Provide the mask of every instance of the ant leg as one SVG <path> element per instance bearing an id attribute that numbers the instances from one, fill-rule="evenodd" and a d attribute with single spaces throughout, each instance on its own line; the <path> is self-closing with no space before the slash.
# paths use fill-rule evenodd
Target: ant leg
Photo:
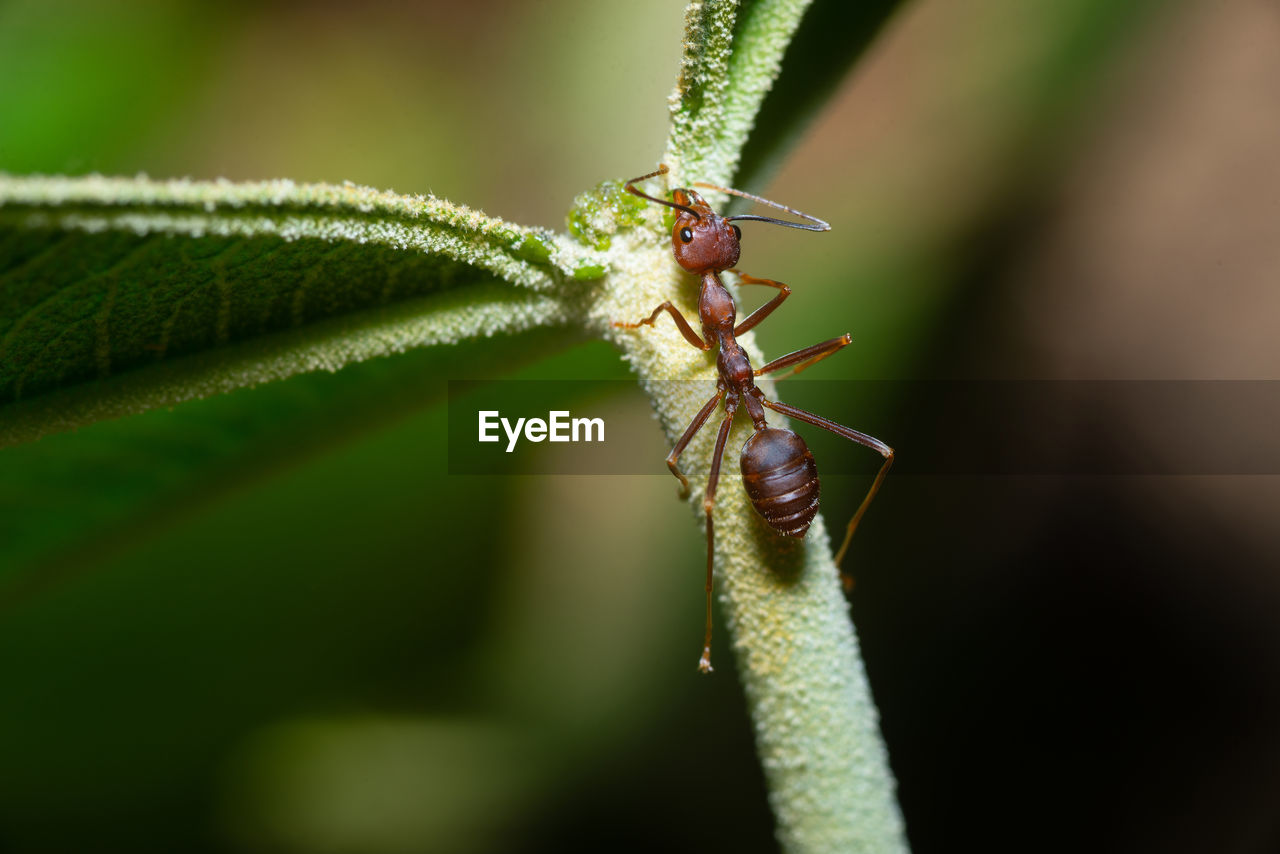
<path id="1" fill-rule="evenodd" d="M 731 407 L 727 404 L 728 413 L 722 423 L 718 433 L 712 459 L 704 501 L 704 508 L 706 516 L 707 544 L 707 562 L 705 587 L 706 599 L 706 624 L 703 651 L 698 665 L 700 672 L 707 673 L 712 671 L 710 659 L 711 653 L 714 534 L 713 509 L 721 462 L 736 409 L 736 402 Z"/>
<path id="2" fill-rule="evenodd" d="M 834 558 L 835 565 L 839 568 L 849 548 L 855 532 L 861 520 L 884 480 L 894 460 L 894 451 L 886 446 L 885 459 L 872 484 L 848 525 L 846 531 L 844 539 Z M 842 580 L 847 591 L 851 591 L 853 586 L 853 578 L 841 568 Z"/>
<path id="3" fill-rule="evenodd" d="M 706 342 L 692 327 L 683 315 L 669 300 L 657 307 L 648 318 L 637 322 L 628 322 L 616 321 L 612 323 L 613 327 L 633 329 L 644 325 L 653 326 L 661 313 L 666 310 L 672 317 L 680 331 L 689 343 L 700 350 L 707 351 L 712 349 L 712 345 Z"/>
<path id="4" fill-rule="evenodd" d="M 754 376 L 760 376 L 792 366 L 797 365 L 787 376 L 793 376 L 842 349 L 851 342 L 850 336 L 846 334 L 839 337 L 810 346 L 781 357 L 754 371 Z"/>
<path id="5" fill-rule="evenodd" d="M 689 484 L 687 479 L 680 470 L 677 463 L 680 456 L 694 436 L 705 424 L 716 407 L 724 396 L 725 392 L 722 388 L 709 400 L 697 414 L 676 443 L 665 462 L 670 470 L 681 482 L 680 497 L 684 498 L 689 495 Z"/>
<path id="6" fill-rule="evenodd" d="M 857 509 L 847 528 L 843 543 L 835 556 L 834 562 L 839 567 L 848 549 L 858 525 L 881 486 L 894 459 L 894 450 L 880 440 L 801 409 L 778 402 L 772 402 L 761 399 L 765 406 L 793 418 L 827 430 L 878 452 L 884 457 L 884 461 L 870 488 Z M 853 578 L 841 569 L 842 580 L 847 592 L 852 589 Z"/>
<path id="7" fill-rule="evenodd" d="M 754 311 L 734 328 L 734 335 L 738 336 L 755 327 L 775 310 L 791 293 L 791 289 L 785 284 L 773 280 L 754 277 L 734 269 L 728 271 L 736 274 L 739 278 L 739 284 L 752 285 L 762 285 L 776 288 L 780 291 L 778 295 Z"/>

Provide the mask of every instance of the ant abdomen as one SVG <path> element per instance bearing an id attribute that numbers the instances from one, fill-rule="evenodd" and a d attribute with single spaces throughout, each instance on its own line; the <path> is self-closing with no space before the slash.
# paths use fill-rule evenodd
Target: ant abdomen
<path id="1" fill-rule="evenodd" d="M 773 529 L 785 536 L 803 537 L 818 511 L 820 487 L 816 463 L 804 440 L 794 431 L 778 428 L 768 428 L 754 432 L 744 445 L 740 459 L 745 488 L 756 510 Z"/>

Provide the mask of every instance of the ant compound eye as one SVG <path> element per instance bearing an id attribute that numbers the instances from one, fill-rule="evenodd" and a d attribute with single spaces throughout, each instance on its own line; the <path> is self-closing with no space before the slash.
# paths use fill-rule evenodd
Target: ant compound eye
<path id="1" fill-rule="evenodd" d="M 731 226 L 737 240 L 741 241 L 741 231 L 739 227 L 735 225 Z"/>
<path id="2" fill-rule="evenodd" d="M 690 228 L 686 227 L 679 232 L 679 236 L 682 242 L 687 243 L 691 242 L 693 238 L 693 233 Z"/>

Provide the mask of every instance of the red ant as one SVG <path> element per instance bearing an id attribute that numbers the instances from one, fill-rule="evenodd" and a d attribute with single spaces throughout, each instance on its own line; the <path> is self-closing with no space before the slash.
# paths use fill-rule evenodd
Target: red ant
<path id="1" fill-rule="evenodd" d="M 677 465 L 680 455 L 723 400 L 726 414 L 717 434 L 704 500 L 707 530 L 706 629 L 699 670 L 710 673 L 714 536 L 713 509 L 721 463 L 733 419 L 741 404 L 753 422 L 754 431 L 742 448 L 740 460 L 744 485 L 755 509 L 782 536 L 804 537 L 818 510 L 820 486 L 815 461 L 803 439 L 792 430 L 767 426 L 764 407 L 847 438 L 884 455 L 884 462 L 849 524 L 835 561 L 839 566 L 860 521 L 880 487 L 894 459 L 894 450 L 878 439 L 784 403 L 767 401 L 753 378 L 791 367 L 795 374 L 850 344 L 848 334 L 790 353 L 754 370 L 736 337 L 757 326 L 792 293 L 787 284 L 753 277 L 733 269 L 740 256 L 740 230 L 732 221 L 756 221 L 812 231 L 829 231 L 829 223 L 788 207 L 741 191 L 698 182 L 693 185 L 741 197 L 796 215 L 811 225 L 756 215 L 719 216 L 697 192 L 683 187 L 672 191 L 673 202 L 648 195 L 634 185 L 667 172 L 665 164 L 653 172 L 629 180 L 624 187 L 629 193 L 677 210 L 672 232 L 672 249 L 681 268 L 701 276 L 699 312 L 703 333 L 701 337 L 670 300 L 657 307 L 647 319 L 633 323 L 615 322 L 613 326 L 625 328 L 653 325 L 662 312 L 668 312 L 687 341 L 704 352 L 719 344 L 717 392 L 695 416 L 666 459 L 669 469 L 681 482 L 681 494 L 688 495 L 689 482 Z M 780 293 L 736 324 L 736 304 L 718 275 L 725 271 L 737 273 L 740 283 L 777 288 Z M 849 577 L 844 575 L 846 590 L 851 586 Z"/>

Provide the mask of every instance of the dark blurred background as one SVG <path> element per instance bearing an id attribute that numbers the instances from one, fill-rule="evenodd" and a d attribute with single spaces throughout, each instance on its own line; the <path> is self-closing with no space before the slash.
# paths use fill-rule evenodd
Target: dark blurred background
<path id="1" fill-rule="evenodd" d="M 0 454 L 0 851 L 466 852 L 776 850 L 749 723 L 730 667 L 698 679 L 692 661 L 700 626 L 702 539 L 661 464 L 666 441 L 634 398 L 590 401 L 655 462 L 653 477 L 446 476 L 445 381 L 468 378 L 625 378 L 609 346 L 538 334 L 386 359 L 94 426 Z M 1115 4 L 1098 0 L 926 0 L 904 6 L 762 192 L 832 221 L 831 236 L 745 226 L 744 270 L 790 282 L 796 293 L 758 332 L 770 356 L 849 331 L 854 345 L 781 390 L 821 380 L 1279 380 L 1280 7 L 1257 0 Z M 1275 476 L 905 476 L 891 477 L 853 544 L 853 608 L 915 851 L 1280 851 L 1280 545 L 1274 529 L 1280 486 Z M 559 228 L 573 195 L 603 179 L 637 175 L 660 158 L 682 27 L 682 2 L 238 3 L 0 2 L 0 171 L 347 181 L 443 196 L 521 223 Z M 927 401 L 889 393 L 804 403 L 894 444 L 903 458 L 947 422 Z M 1083 402 L 1060 428 L 1064 454 L 1081 445 L 1158 460 L 1185 451 L 1107 399 Z M 876 466 L 865 452 L 809 431 L 819 465 L 867 474 L 823 479 L 829 525 L 848 519 Z"/>

